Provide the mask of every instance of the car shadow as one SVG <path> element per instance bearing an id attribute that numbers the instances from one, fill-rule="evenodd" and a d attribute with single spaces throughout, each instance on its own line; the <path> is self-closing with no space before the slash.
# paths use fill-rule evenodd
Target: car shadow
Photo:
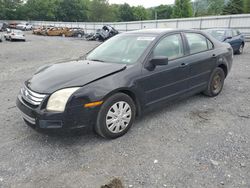
<path id="1" fill-rule="evenodd" d="M 45 129 L 47 130 L 32 128 L 36 131 L 47 137 L 51 138 L 54 140 L 53 138 L 57 139 L 58 142 L 63 141 L 67 141 L 79 139 L 82 141 L 83 140 L 96 140 L 102 141 L 104 140 L 108 141 L 108 139 L 103 138 L 97 135 L 92 127 L 91 126 L 88 128 L 82 128 L 71 130 L 50 129 Z M 157 115 L 161 115 L 162 113 L 166 113 L 166 110 L 169 111 L 173 110 L 182 106 L 186 105 L 186 103 L 192 103 L 192 101 L 198 100 L 202 98 L 208 98 L 201 94 L 198 94 L 193 96 L 176 101 L 169 102 L 162 105 L 154 108 L 150 111 L 148 111 L 141 116 L 137 118 L 136 117 L 135 123 L 133 129 L 137 129 L 140 122 L 145 120 L 146 119 L 144 118 L 149 119 Z"/>

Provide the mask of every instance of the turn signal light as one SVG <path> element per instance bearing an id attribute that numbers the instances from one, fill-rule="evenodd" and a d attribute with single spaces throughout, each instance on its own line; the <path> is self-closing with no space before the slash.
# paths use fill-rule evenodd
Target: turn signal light
<path id="1" fill-rule="evenodd" d="M 103 101 L 96 101 L 98 102 L 93 102 L 85 104 L 84 107 L 86 108 L 95 107 L 100 105 L 103 104 Z"/>

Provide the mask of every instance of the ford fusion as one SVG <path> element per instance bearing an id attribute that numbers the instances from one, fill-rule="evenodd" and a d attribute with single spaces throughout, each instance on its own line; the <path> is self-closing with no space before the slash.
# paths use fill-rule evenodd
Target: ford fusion
<path id="1" fill-rule="evenodd" d="M 216 96 L 221 92 L 226 78 L 231 68 L 233 55 L 233 51 L 231 47 L 228 43 L 222 43 L 206 34 L 201 31 L 191 30 L 179 30 L 153 29 L 128 32 L 115 36 L 102 44 L 93 50 L 83 59 L 44 66 L 38 69 L 32 77 L 25 82 L 17 98 L 17 106 L 21 111 L 23 119 L 29 125 L 41 129 L 73 129 L 91 126 L 101 136 L 107 138 L 116 138 L 125 134 L 131 127 L 136 117 L 158 106 L 167 104 L 167 102 L 189 96 L 201 92 L 208 96 L 212 97 Z"/>

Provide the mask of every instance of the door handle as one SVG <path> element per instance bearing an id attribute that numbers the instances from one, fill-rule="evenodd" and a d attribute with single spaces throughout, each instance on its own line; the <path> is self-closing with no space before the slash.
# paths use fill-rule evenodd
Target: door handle
<path id="1" fill-rule="evenodd" d="M 215 57 L 218 55 L 214 54 L 212 56 L 213 58 L 217 58 Z"/>
<path id="2" fill-rule="evenodd" d="M 181 63 L 180 67 L 183 68 L 187 66 L 187 64 L 185 63 Z"/>

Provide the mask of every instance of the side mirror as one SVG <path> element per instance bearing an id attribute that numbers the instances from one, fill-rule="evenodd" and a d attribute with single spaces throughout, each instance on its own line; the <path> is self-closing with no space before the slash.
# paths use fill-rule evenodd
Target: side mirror
<path id="1" fill-rule="evenodd" d="M 154 70 L 156 66 L 159 66 L 168 65 L 168 58 L 165 56 L 159 56 L 155 57 L 151 59 L 146 67 L 149 71 L 150 71 Z"/>
<path id="2" fill-rule="evenodd" d="M 165 56 L 159 56 L 152 58 L 150 61 L 151 64 L 155 66 L 161 66 L 169 64 L 168 63 L 168 58 Z"/>
<path id="3" fill-rule="evenodd" d="M 224 40 L 224 41 L 232 39 L 232 36 L 227 36 Z"/>

